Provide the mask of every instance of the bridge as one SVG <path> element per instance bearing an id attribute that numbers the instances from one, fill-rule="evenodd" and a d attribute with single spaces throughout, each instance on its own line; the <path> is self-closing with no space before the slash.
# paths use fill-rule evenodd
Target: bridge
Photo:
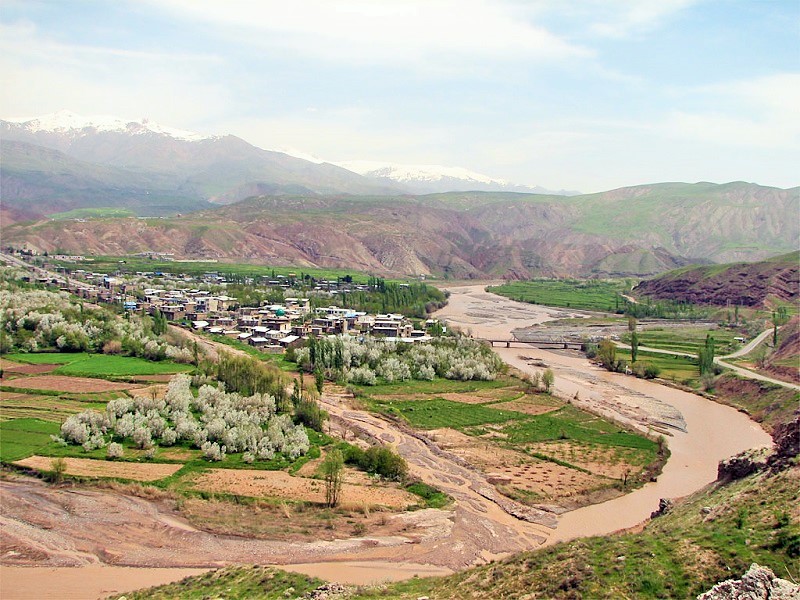
<path id="1" fill-rule="evenodd" d="M 508 348 L 520 348 L 533 347 L 541 349 L 563 349 L 582 350 L 584 345 L 583 341 L 560 338 L 531 338 L 524 340 L 520 340 L 514 337 L 510 339 L 483 339 L 494 348 L 496 346 Z"/>

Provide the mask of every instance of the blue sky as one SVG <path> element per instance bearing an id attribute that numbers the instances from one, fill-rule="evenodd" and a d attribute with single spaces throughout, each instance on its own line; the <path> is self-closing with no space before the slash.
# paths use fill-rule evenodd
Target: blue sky
<path id="1" fill-rule="evenodd" d="M 584 0 L 475 1 L 471 0 L 378 1 L 320 0 L 271 1 L 213 0 L 66 1 L 0 0 L 0 116 L 34 116 L 59 110 L 150 119 L 169 126 L 213 134 L 233 133 L 260 147 L 298 150 L 330 161 L 369 160 L 459 166 L 514 182 L 589 192 L 658 181 L 749 181 L 786 188 L 800 185 L 800 1 Z"/>

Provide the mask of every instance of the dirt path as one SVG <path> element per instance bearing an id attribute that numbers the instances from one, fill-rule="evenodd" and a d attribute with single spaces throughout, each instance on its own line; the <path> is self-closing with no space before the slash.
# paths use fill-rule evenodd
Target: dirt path
<path id="1" fill-rule="evenodd" d="M 239 349 L 217 342 L 213 341 L 190 330 L 170 324 L 168 328 L 179 335 L 187 338 L 197 343 L 199 348 L 213 361 L 217 360 L 220 353 L 227 353 L 236 356 L 251 356 Z"/>

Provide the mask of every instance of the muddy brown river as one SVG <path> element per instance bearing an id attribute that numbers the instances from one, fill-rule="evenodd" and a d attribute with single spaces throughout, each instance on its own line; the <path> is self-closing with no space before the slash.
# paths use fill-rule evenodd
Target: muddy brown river
<path id="1" fill-rule="evenodd" d="M 48 563 L 19 564 L 7 554 L 0 557 L 0 598 L 92 598 L 174 580 L 197 571 L 188 569 L 234 563 L 289 564 L 292 569 L 331 580 L 356 584 L 444 573 L 513 552 L 583 536 L 609 533 L 638 525 L 657 507 L 660 498 L 684 497 L 716 479 L 717 461 L 747 449 L 771 444 L 770 438 L 758 425 L 734 409 L 662 385 L 600 370 L 580 356 L 527 348 L 495 348 L 505 361 L 525 372 L 541 371 L 543 362 L 555 371 L 555 394 L 644 431 L 655 428 L 666 433 L 671 456 L 659 479 L 625 496 L 563 514 L 557 518 L 550 514 L 529 521 L 516 520 L 498 506 L 500 501 L 482 476 L 435 452 L 429 446 L 375 416 L 350 410 L 335 398 L 325 398 L 326 409 L 340 418 L 355 420 L 373 436 L 395 445 L 407 459 L 412 473 L 448 492 L 456 501 L 451 512 L 434 511 L 413 518 L 425 520 L 422 537 L 413 542 L 398 538 L 373 540 L 368 544 L 351 541 L 286 545 L 280 543 L 218 536 L 175 524 L 175 520 L 147 502 L 91 492 L 63 494 L 28 486 L 2 483 L 3 513 L 0 517 L 0 537 L 25 544 L 50 557 Z M 482 284 L 450 288 L 450 302 L 437 316 L 481 339 L 510 339 L 512 331 L 564 316 L 565 311 L 518 303 L 484 292 Z M 115 566 L 104 565 L 111 556 Z"/>

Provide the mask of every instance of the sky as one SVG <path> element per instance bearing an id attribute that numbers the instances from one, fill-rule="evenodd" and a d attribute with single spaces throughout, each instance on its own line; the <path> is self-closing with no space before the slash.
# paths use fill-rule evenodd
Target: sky
<path id="1" fill-rule="evenodd" d="M 780 187 L 800 186 L 800 0 L 370 0 L 225 0 L 0 0 L 0 117 L 39 116 L 64 109 L 85 115 L 113 115 L 133 119 L 145 117 L 164 125 L 209 134 L 233 134 L 265 149 L 287 149 L 333 162 L 359 160 L 458 166 L 516 183 L 589 192 L 660 181 L 747 181 Z"/>

